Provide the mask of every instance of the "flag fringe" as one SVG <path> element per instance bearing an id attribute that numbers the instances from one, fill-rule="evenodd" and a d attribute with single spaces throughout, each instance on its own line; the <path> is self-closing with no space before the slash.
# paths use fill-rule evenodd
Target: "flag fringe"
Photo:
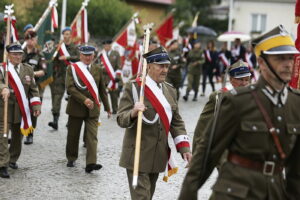
<path id="1" fill-rule="evenodd" d="M 44 88 L 49 84 L 53 82 L 53 77 L 51 76 L 41 82 L 39 84 L 41 88 Z"/>
<path id="2" fill-rule="evenodd" d="M 168 182 L 168 178 L 173 175 L 177 173 L 178 171 L 178 167 L 174 167 L 176 168 L 173 168 L 169 170 L 168 171 L 168 176 L 164 176 L 163 179 L 163 181 Z"/>
<path id="3" fill-rule="evenodd" d="M 31 125 L 30 127 L 26 129 L 20 128 L 22 135 L 27 136 L 34 131 L 34 129 Z"/>

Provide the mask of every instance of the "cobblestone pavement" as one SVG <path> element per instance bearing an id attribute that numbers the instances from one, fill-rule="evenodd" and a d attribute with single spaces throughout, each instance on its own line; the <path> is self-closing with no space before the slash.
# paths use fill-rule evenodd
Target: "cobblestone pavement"
<path id="1" fill-rule="evenodd" d="M 107 200 L 114 199 L 121 200 L 130 199 L 128 184 L 125 169 L 118 166 L 124 130 L 118 127 L 115 118 L 107 119 L 105 112 L 101 111 L 101 116 L 102 124 L 99 128 L 98 135 L 98 163 L 104 165 L 102 169 L 91 174 L 86 174 L 84 170 L 86 149 L 83 148 L 82 137 L 80 142 L 79 157 L 74 168 L 67 168 L 66 165 L 65 149 L 67 130 L 66 131 L 67 116 L 65 112 L 66 101 L 63 101 L 58 131 L 53 131 L 47 124 L 52 120 L 51 109 L 51 99 L 49 87 L 45 90 L 42 113 L 38 120 L 38 126 L 35 132 L 33 145 L 23 145 L 22 153 L 18 163 L 19 169 L 15 170 L 9 169 L 11 177 L 9 180 L 0 179 L 0 200 L 9 199 L 19 200 L 28 199 L 34 200 L 61 199 L 94 199 Z M 174 151 L 174 146 L 172 146 L 175 158 L 179 167 L 179 172 L 171 177 L 168 183 L 162 182 L 162 174 L 160 175 L 153 199 L 170 200 L 177 199 L 184 176 L 186 172 L 185 164 L 182 160 L 180 155 Z M 192 138 L 194 129 L 200 113 L 207 99 L 208 95 L 199 98 L 197 102 L 189 101 L 186 103 L 180 99 L 179 104 L 181 114 L 186 124 L 186 128 L 191 139 Z M 217 173 L 215 171 L 210 179 L 198 193 L 199 199 L 206 200 L 211 192 L 210 187 L 214 182 Z M 207 89 L 207 94 L 209 94 L 210 85 Z M 181 92 L 183 94 L 185 90 Z"/>

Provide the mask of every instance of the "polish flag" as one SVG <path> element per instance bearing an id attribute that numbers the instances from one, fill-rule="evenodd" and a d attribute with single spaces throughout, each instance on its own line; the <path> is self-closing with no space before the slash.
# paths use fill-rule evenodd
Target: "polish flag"
<path id="1" fill-rule="evenodd" d="M 155 31 L 159 39 L 161 45 L 165 46 L 167 41 L 173 38 L 173 25 L 174 19 L 173 15 L 169 15 L 166 19 Z"/>
<path id="2" fill-rule="evenodd" d="M 126 83 L 127 78 L 128 80 L 137 73 L 139 62 L 139 45 L 137 42 L 136 23 L 138 23 L 137 19 L 136 18 L 131 20 L 131 21 L 125 29 L 117 38 L 113 43 L 111 48 L 117 51 L 118 51 L 121 57 L 122 65 L 123 77 Z"/>
<path id="3" fill-rule="evenodd" d="M 19 38 L 18 37 L 18 33 L 16 27 L 16 20 L 15 16 L 11 16 L 11 29 L 10 27 L 11 31 L 11 35 L 12 39 L 13 42 L 17 42 Z M 7 19 L 7 15 L 4 16 L 4 20 L 6 23 Z"/>
<path id="4" fill-rule="evenodd" d="M 58 28 L 58 15 L 57 10 L 55 6 L 53 6 L 51 10 L 51 32 L 54 32 L 54 29 L 57 28 Z"/>
<path id="5" fill-rule="evenodd" d="M 88 24 L 87 9 L 83 8 L 80 14 L 80 15 L 72 26 L 72 38 L 74 43 L 77 44 L 84 44 L 88 43 Z"/>

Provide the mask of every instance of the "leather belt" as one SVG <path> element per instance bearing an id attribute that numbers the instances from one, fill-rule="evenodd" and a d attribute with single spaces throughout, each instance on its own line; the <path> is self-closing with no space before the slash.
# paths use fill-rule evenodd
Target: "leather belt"
<path id="1" fill-rule="evenodd" d="M 228 161 L 239 166 L 250 169 L 262 172 L 264 175 L 268 176 L 272 176 L 275 174 L 281 173 L 283 169 L 283 166 L 278 163 L 276 163 L 273 161 L 263 161 L 265 162 L 256 161 L 249 159 L 233 153 L 229 153 L 228 157 Z"/>

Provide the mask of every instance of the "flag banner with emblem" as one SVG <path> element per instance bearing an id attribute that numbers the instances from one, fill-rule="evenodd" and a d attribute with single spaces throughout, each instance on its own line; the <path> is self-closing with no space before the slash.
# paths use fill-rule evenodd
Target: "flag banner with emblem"
<path id="1" fill-rule="evenodd" d="M 165 46 L 167 41 L 173 38 L 173 26 L 174 18 L 172 14 L 165 19 L 165 20 L 155 31 L 159 39 L 161 45 L 164 46 Z"/>
<path id="2" fill-rule="evenodd" d="M 41 48 L 46 60 L 47 60 L 47 71 L 45 75 L 37 80 L 37 84 L 39 84 L 43 89 L 47 85 L 53 81 L 52 72 L 53 74 L 53 63 L 51 59 L 55 50 L 54 35 L 51 31 L 52 23 L 52 12 L 50 12 L 41 25 L 37 31 L 38 39 L 38 43 Z"/>
<path id="3" fill-rule="evenodd" d="M 17 23 L 16 18 L 15 16 L 11 16 L 11 26 L 10 31 L 11 29 L 11 34 L 12 42 L 17 42 L 19 40 L 18 35 L 18 33 L 16 27 L 16 21 Z M 4 21 L 7 22 L 7 15 L 4 16 Z"/>
<path id="4" fill-rule="evenodd" d="M 75 44 L 84 44 L 88 43 L 88 22 L 87 9 L 85 8 L 83 8 L 80 13 L 80 16 L 79 16 L 71 27 L 72 31 L 72 39 Z"/>
<path id="5" fill-rule="evenodd" d="M 294 57 L 294 66 L 291 80 L 289 84 L 292 88 L 299 89 L 300 89 L 300 77 L 299 79 L 300 73 L 300 54 L 295 54 Z M 298 24 L 297 29 L 297 37 L 295 41 L 295 46 L 299 52 L 300 48 L 300 24 Z M 300 2 L 297 1 L 296 8 L 296 10 L 298 5 L 299 9 L 299 16 L 300 14 Z M 297 13 L 297 10 L 296 11 Z"/>
<path id="6" fill-rule="evenodd" d="M 133 76 L 137 74 L 139 62 L 139 48 L 140 50 L 139 45 L 137 42 L 136 23 L 138 22 L 134 19 L 131 19 L 130 23 L 128 25 L 121 33 L 113 43 L 111 48 L 117 51 L 118 51 L 121 57 L 122 69 L 123 81 L 126 82 Z"/>

